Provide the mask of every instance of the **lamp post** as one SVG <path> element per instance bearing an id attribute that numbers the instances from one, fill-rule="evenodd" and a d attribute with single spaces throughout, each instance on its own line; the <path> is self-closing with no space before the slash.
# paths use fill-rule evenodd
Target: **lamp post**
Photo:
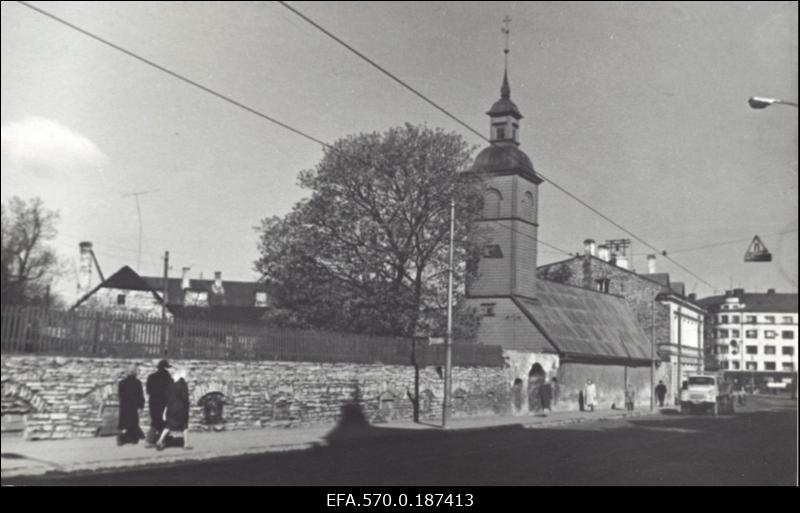
<path id="1" fill-rule="evenodd" d="M 749 98 L 748 102 L 751 108 L 756 109 L 763 109 L 771 105 L 776 104 L 792 106 L 796 108 L 799 107 L 797 103 L 782 100 L 773 98 L 758 97 L 754 96 Z"/>

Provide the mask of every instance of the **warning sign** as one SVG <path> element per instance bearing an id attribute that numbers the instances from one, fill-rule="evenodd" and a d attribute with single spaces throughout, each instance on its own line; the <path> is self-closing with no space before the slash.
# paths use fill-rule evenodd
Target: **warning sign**
<path id="1" fill-rule="evenodd" d="M 745 262 L 770 262 L 772 259 L 772 255 L 757 235 L 755 235 L 748 248 L 744 258 Z"/>

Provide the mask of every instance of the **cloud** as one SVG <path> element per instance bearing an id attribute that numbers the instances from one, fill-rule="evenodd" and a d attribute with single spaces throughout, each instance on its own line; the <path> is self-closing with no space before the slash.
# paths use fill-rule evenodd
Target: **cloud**
<path id="1" fill-rule="evenodd" d="M 38 117 L 27 117 L 21 121 L 9 123 L 2 126 L 2 137 L 1 135 L 3 161 L 10 166 L 12 171 L 35 172 L 48 176 L 62 172 L 89 171 L 100 171 L 107 158 L 94 142 L 80 134 L 54 121 Z"/>

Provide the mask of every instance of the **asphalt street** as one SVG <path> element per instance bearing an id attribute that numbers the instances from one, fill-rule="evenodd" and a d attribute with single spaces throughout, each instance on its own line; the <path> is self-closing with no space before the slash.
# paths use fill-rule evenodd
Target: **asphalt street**
<path id="1" fill-rule="evenodd" d="M 113 473 L 78 475 L 50 475 L 4 480 L 4 484 L 31 485 L 284 485 L 361 486 L 588 485 L 797 485 L 797 404 L 787 399 L 754 398 L 734 415 L 715 417 L 708 415 L 682 417 L 676 413 L 626 420 L 601 421 L 557 428 L 528 428 L 512 426 L 452 432 L 432 430 L 414 431 L 369 427 L 373 430 L 385 430 L 384 436 L 363 440 L 341 428 L 331 437 L 329 446 L 284 453 L 275 453 L 206 462 Z"/>

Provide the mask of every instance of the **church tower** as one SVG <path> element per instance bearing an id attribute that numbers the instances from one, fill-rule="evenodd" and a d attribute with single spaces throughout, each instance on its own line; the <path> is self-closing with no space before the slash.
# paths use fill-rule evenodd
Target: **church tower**
<path id="1" fill-rule="evenodd" d="M 536 277 L 538 222 L 538 185 L 543 181 L 536 173 L 529 158 L 519 147 L 519 132 L 522 115 L 512 100 L 508 76 L 508 25 L 502 30 L 506 35 L 506 63 L 499 99 L 491 107 L 487 113 L 490 119 L 490 145 L 478 154 L 472 169 L 484 179 L 484 210 L 477 223 L 478 233 L 485 239 L 478 267 L 478 276 L 467 285 L 467 298 L 493 298 L 517 296 L 529 298 L 536 298 Z"/>

